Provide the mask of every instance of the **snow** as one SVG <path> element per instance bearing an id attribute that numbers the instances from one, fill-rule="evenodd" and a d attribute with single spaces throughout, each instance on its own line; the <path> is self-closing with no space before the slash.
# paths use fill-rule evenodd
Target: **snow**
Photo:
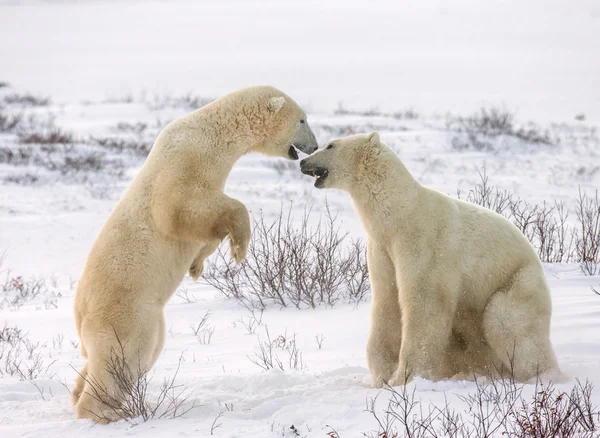
<path id="1" fill-rule="evenodd" d="M 159 105 L 168 98 L 189 92 L 206 99 L 252 83 L 272 83 L 303 103 L 321 145 L 339 135 L 376 129 L 422 183 L 449 194 L 466 193 L 479 181 L 478 170 L 485 166 L 492 183 L 534 203 L 561 199 L 572 210 L 579 188 L 589 193 L 600 186 L 599 89 L 600 10 L 596 2 L 507 1 L 489 4 L 467 0 L 406 2 L 219 1 L 189 2 L 0 1 L 0 55 L 3 79 L 13 86 L 7 92 L 30 91 L 52 97 L 52 105 L 23 110 L 53 119 L 57 126 L 74 133 L 80 147 L 92 136 L 151 141 L 162 126 L 187 110 L 178 105 Z M 47 279 L 54 306 L 46 307 L 43 296 L 15 310 L 0 309 L 0 326 L 18 326 L 39 348 L 47 370 L 31 382 L 0 374 L 0 436 L 209 436 L 216 417 L 222 412 L 213 436 L 234 437 L 296 436 L 323 437 L 333 428 L 344 438 L 376 429 L 375 421 L 365 409 L 367 400 L 379 395 L 378 406 L 384 406 L 389 395 L 371 387 L 365 349 L 369 323 L 369 302 L 308 310 L 268 308 L 252 334 L 243 325 L 253 315 L 235 301 L 223 298 L 208 285 L 185 278 L 182 286 L 192 302 L 177 293 L 166 307 L 167 335 L 164 351 L 152 371 L 151 396 L 156 395 L 164 378 L 171 377 L 179 366 L 176 383 L 185 387 L 195 407 L 182 418 L 154 420 L 135 425 L 123 422 L 101 427 L 74 418 L 68 391 L 82 365 L 72 315 L 74 285 L 81 274 L 85 258 L 103 222 L 141 165 L 139 156 L 95 149 L 123 167 L 122 179 L 110 172 L 62 174 L 36 165 L 14 166 L 0 163 L 0 255 L 6 250 L 0 276 Z M 589 288 L 600 285 L 600 277 L 585 277 L 576 264 L 547 264 L 545 268 L 553 299 L 552 340 L 561 367 L 571 380 L 557 386 L 568 391 L 576 378 L 600 386 L 600 299 Z M 251 212 L 271 217 L 290 203 L 296 215 L 312 204 L 316 216 L 324 211 L 326 202 L 352 237 L 365 237 L 347 194 L 318 190 L 297 169 L 278 175 L 261 156 L 247 156 L 236 164 L 226 186 L 227 194 L 243 201 Z M 482 103 L 505 103 L 522 121 L 535 120 L 561 140 L 554 146 L 525 144 L 501 137 L 489 152 L 453 151 L 446 117 L 474 112 Z M 267 330 L 272 340 L 280 335 L 294 340 L 302 355 L 304 369 L 263 371 L 251 361 Z M 457 396 L 473 392 L 473 382 L 430 382 L 419 379 L 409 385 L 426 403 L 443 404 L 446 397 L 459 410 L 466 407 Z M 210 343 L 201 343 L 191 328 L 210 310 L 209 326 L 215 329 Z M 374 108 L 391 113 L 413 107 L 421 116 L 416 119 L 363 114 Z M 148 124 L 140 135 L 116 129 L 120 122 Z M 30 185 L 7 182 L 5 178 L 28 173 L 39 179 Z M 17 147 L 15 134 L 0 133 L 0 147 Z M 338 103 L 358 114 L 334 113 Z M 573 122 L 573 115 L 583 112 L 588 120 Z M 278 348 L 277 353 L 287 366 L 287 351 Z M 596 390 L 593 401 L 600 405 L 600 391 Z M 320 349 L 316 337 L 324 338 Z"/>

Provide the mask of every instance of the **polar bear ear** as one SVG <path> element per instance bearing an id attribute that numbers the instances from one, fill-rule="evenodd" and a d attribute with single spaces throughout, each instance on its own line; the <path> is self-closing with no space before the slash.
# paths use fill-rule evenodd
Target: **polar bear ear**
<path id="1" fill-rule="evenodd" d="M 283 106 L 285 102 L 285 98 L 281 96 L 277 97 L 274 97 L 270 98 L 267 107 L 269 111 L 275 114 L 279 112 Z"/>
<path id="2" fill-rule="evenodd" d="M 380 143 L 380 138 L 378 132 L 374 131 L 368 135 L 368 141 L 373 144 L 376 145 Z"/>

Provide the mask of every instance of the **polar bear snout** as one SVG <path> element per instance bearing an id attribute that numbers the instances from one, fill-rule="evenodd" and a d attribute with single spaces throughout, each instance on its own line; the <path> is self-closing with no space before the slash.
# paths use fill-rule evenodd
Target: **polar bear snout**
<path id="1" fill-rule="evenodd" d="M 292 146 L 305 153 L 310 155 L 318 149 L 318 143 L 315 136 L 310 127 L 307 120 L 303 118 L 297 123 L 295 135 L 292 140 Z M 289 157 L 292 158 L 291 152 Z M 297 157 L 293 159 L 297 159 Z"/>
<path id="2" fill-rule="evenodd" d="M 316 177 L 315 183 L 315 187 L 319 188 L 323 188 L 326 180 L 329 175 L 329 170 L 325 167 L 311 163 L 309 158 L 305 159 L 300 162 L 300 169 L 303 174 Z"/>
<path id="3" fill-rule="evenodd" d="M 316 151 L 318 147 L 316 140 L 314 144 L 305 144 L 293 142 L 293 147 L 294 147 L 303 152 L 309 155 Z"/>

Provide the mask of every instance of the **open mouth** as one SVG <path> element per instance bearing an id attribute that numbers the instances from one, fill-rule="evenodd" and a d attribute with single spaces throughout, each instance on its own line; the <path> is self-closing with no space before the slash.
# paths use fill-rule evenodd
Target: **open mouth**
<path id="1" fill-rule="evenodd" d="M 299 157 L 298 153 L 296 149 L 293 145 L 290 145 L 288 152 L 288 157 L 293 160 L 297 160 Z"/>
<path id="2" fill-rule="evenodd" d="M 317 188 L 322 188 L 327 177 L 328 177 L 329 171 L 324 168 L 315 168 L 308 170 L 301 168 L 302 173 L 315 177 L 315 181 L 314 186 Z"/>

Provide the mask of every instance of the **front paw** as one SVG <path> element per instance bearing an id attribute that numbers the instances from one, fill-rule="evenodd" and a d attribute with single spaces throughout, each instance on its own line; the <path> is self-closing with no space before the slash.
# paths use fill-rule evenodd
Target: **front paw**
<path id="1" fill-rule="evenodd" d="M 405 385 L 411 382 L 414 376 L 413 370 L 408 369 L 404 366 L 399 366 L 388 383 L 392 387 Z"/>
<path id="2" fill-rule="evenodd" d="M 389 379 L 384 378 L 382 375 L 372 375 L 372 384 L 373 388 L 375 388 L 379 389 L 385 387 L 389 385 Z"/>
<path id="3" fill-rule="evenodd" d="M 236 226 L 229 235 L 230 241 L 231 254 L 234 260 L 239 264 L 245 260 L 251 236 L 251 231 L 249 217 L 247 210 L 244 208 L 241 214 L 237 216 Z"/>
<path id="4" fill-rule="evenodd" d="M 245 260 L 247 252 L 248 245 L 248 241 L 238 243 L 238 241 L 231 238 L 231 252 L 232 256 L 236 263 L 241 263 Z"/>
<path id="5" fill-rule="evenodd" d="M 195 262 L 190 266 L 189 271 L 189 276 L 191 277 L 193 281 L 197 281 L 203 271 L 203 261 L 199 262 Z"/>

